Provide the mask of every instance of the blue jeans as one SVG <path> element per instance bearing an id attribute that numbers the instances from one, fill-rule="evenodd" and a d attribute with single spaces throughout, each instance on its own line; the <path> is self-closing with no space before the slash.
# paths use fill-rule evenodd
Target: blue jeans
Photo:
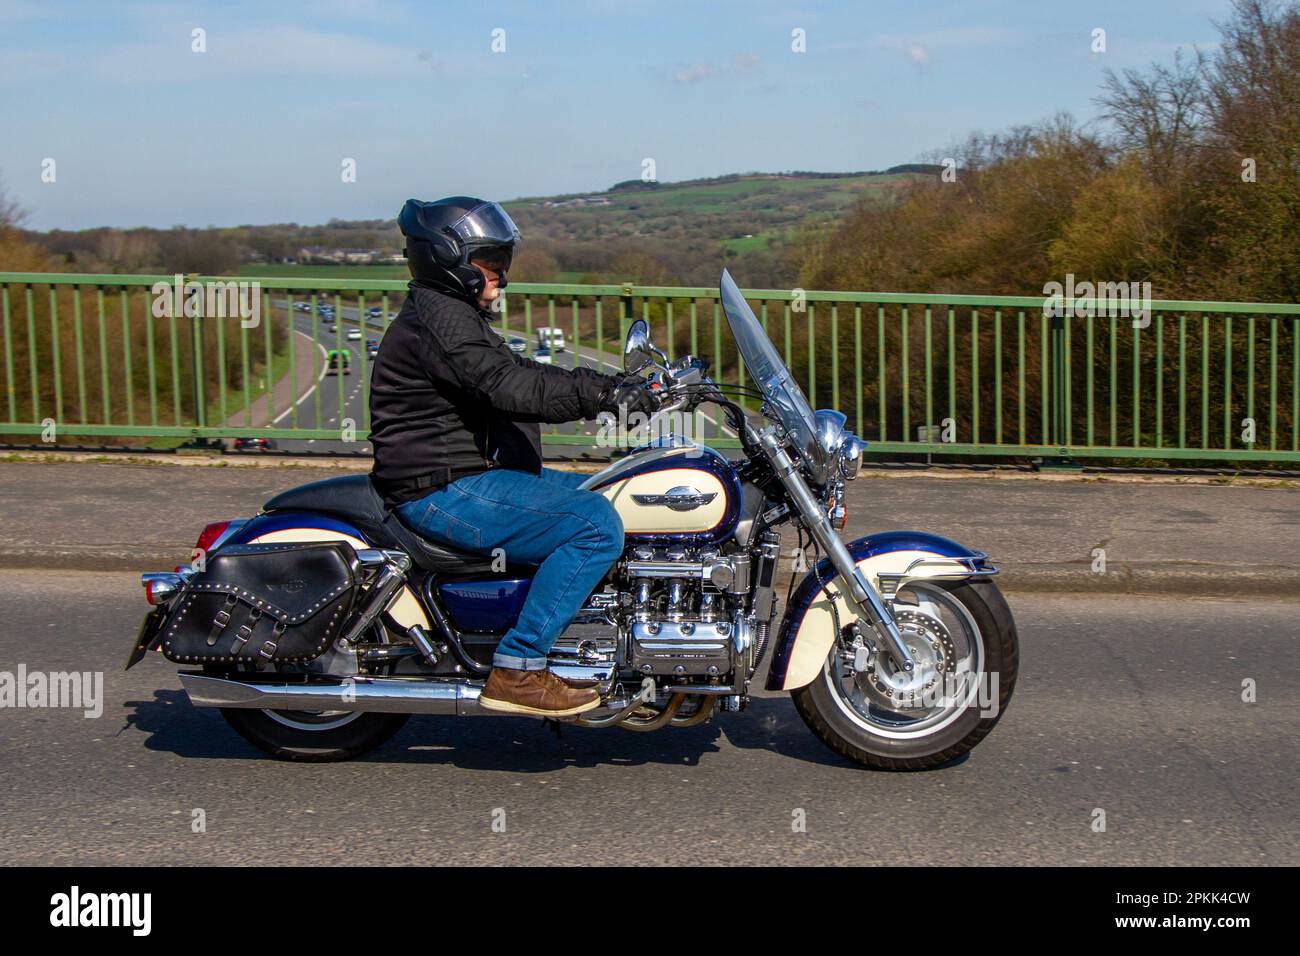
<path id="1" fill-rule="evenodd" d="M 577 488 L 586 475 L 543 468 L 539 476 L 505 469 L 488 471 L 456 480 L 422 498 L 401 504 L 396 510 L 406 524 L 426 538 L 472 552 L 487 554 L 501 548 L 507 562 L 539 565 L 516 623 L 505 635 L 494 653 L 493 667 L 532 670 L 545 669 L 548 651 L 624 548 L 623 527 L 616 510 L 603 495 Z"/>

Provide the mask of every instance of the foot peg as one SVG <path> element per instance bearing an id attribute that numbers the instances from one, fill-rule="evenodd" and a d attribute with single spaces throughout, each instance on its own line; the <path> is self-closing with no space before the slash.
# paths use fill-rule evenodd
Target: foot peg
<path id="1" fill-rule="evenodd" d="M 432 666 L 437 664 L 439 657 L 427 633 L 420 624 L 415 624 L 408 628 L 407 633 L 413 643 L 419 650 L 421 655 L 428 664 Z"/>
<path id="2" fill-rule="evenodd" d="M 637 693 L 630 699 L 625 707 L 606 717 L 590 719 L 578 718 L 573 721 L 581 726 L 599 728 L 614 726 L 628 720 L 639 707 L 654 700 L 656 693 L 656 685 L 653 677 L 645 677 Z"/>

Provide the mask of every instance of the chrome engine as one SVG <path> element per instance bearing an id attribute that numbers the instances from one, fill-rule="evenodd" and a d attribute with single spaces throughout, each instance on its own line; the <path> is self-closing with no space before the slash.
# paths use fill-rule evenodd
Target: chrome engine
<path id="1" fill-rule="evenodd" d="M 771 541 L 760 542 L 754 551 L 678 544 L 631 546 L 614 570 L 617 593 L 597 593 L 574 623 L 606 625 L 598 635 L 581 628 L 569 629 L 552 650 L 552 667 L 610 665 L 627 676 L 651 677 L 665 686 L 743 687 L 761 654 L 772 612 L 771 581 L 780 548 L 774 534 Z"/>
<path id="2" fill-rule="evenodd" d="M 730 676 L 752 630 L 743 613 L 750 586 L 751 558 L 746 552 L 723 554 L 717 547 L 638 546 L 630 548 L 621 570 L 632 599 L 627 617 L 626 664 L 640 674 L 677 678 L 694 677 L 714 678 Z"/>

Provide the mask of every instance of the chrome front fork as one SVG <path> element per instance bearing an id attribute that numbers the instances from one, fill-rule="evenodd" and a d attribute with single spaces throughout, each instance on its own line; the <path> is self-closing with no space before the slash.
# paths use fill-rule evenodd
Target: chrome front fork
<path id="1" fill-rule="evenodd" d="M 830 524 L 820 505 L 773 431 L 770 427 L 755 436 L 818 544 L 824 549 L 832 565 L 847 584 L 852 603 L 858 606 L 859 614 L 879 637 L 882 647 L 900 670 L 910 673 L 915 669 L 915 663 L 887 606 L 859 569 L 843 543 Z"/>

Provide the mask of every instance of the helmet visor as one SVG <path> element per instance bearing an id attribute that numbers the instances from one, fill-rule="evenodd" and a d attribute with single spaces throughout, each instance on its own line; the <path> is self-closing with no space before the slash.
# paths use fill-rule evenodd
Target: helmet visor
<path id="1" fill-rule="evenodd" d="M 455 234 L 468 246 L 501 244 L 509 246 L 520 241 L 521 237 L 519 230 L 511 218 L 497 202 L 489 202 L 478 206 L 466 213 L 448 227 Z"/>
<path id="2" fill-rule="evenodd" d="M 469 261 L 482 265 L 486 269 L 497 272 L 505 272 L 510 268 L 512 261 L 512 249 L 508 246 L 495 246 L 471 247 L 467 254 Z"/>

